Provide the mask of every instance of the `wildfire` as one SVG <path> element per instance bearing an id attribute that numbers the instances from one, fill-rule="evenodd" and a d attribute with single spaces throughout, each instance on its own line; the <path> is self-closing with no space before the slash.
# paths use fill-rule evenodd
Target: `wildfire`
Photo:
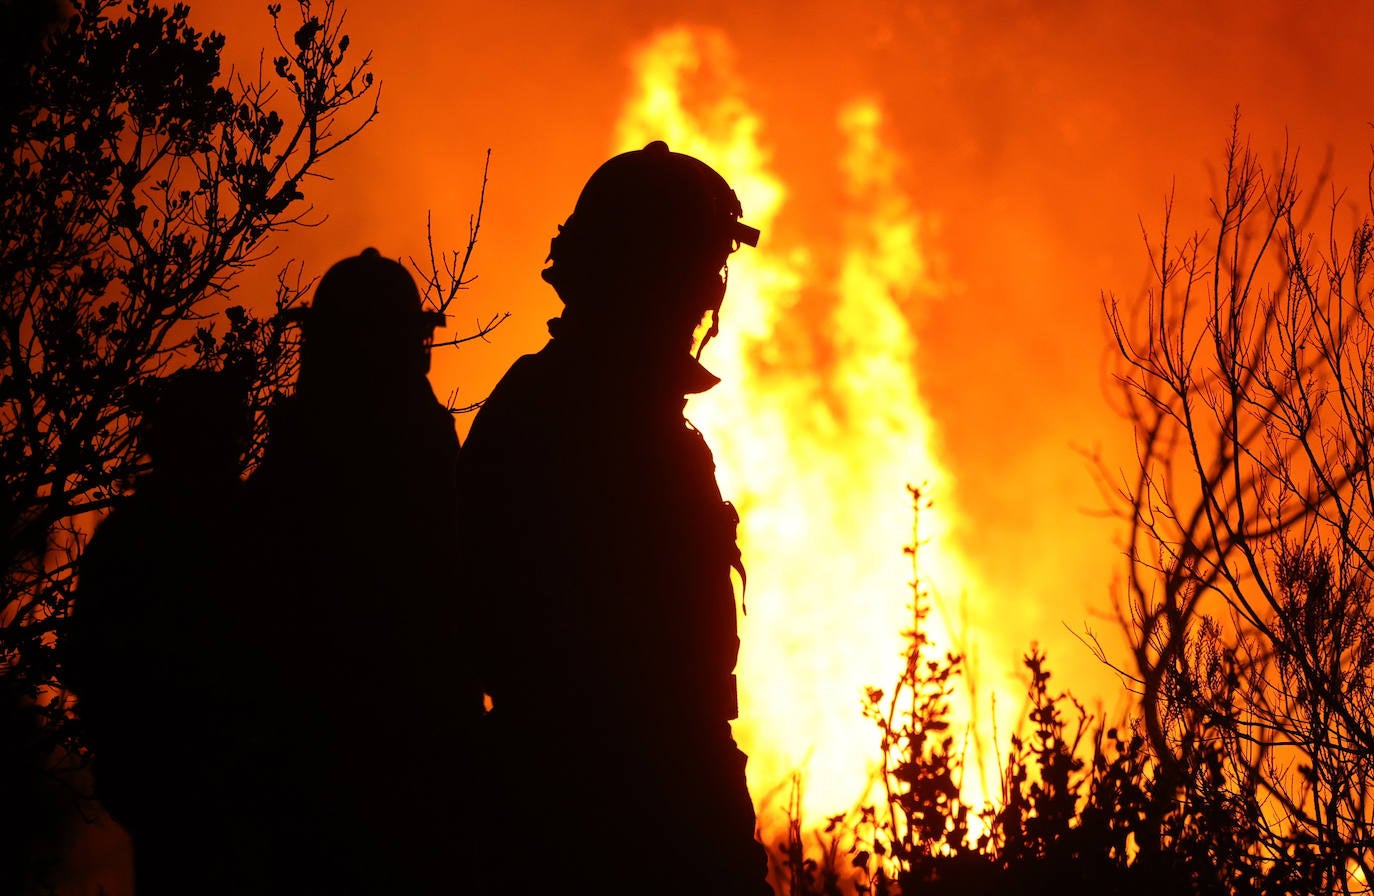
<path id="1" fill-rule="evenodd" d="M 748 104 L 733 68 L 729 40 L 718 31 L 679 27 L 656 34 L 632 56 L 635 88 L 618 124 L 616 152 L 664 138 L 672 149 L 699 157 L 722 173 L 739 194 L 747 222 L 764 231 L 759 250 L 732 255 L 721 332 L 703 359 L 725 382 L 689 405 L 688 414 L 713 446 L 723 491 L 742 511 L 741 539 L 749 574 L 740 665 L 741 716 L 735 732 L 750 757 L 750 783 L 766 826 L 778 822 L 778 792 L 795 769 L 804 772 L 809 807 L 828 814 L 848 808 L 867 791 L 877 756 L 876 732 L 860 711 L 864 685 L 889 686 L 900 672 L 901 632 L 910 625 L 909 561 L 903 554 L 913 522 L 905 484 L 927 481 L 938 495 L 951 480 L 935 454 L 935 427 L 921 400 L 916 377 L 913 311 L 938 293 L 921 246 L 926 223 L 898 185 L 899 158 L 884 140 L 882 107 L 875 98 L 854 98 L 835 120 L 845 146 L 836 174 L 846 189 L 842 239 L 838 247 L 783 246 L 769 239 L 775 222 L 786 213 L 787 190 L 772 170 L 759 115 Z M 973 581 L 947 548 L 923 554 L 922 576 L 953 587 L 971 587 Z M 938 542 L 947 508 L 921 517 L 922 534 Z"/>

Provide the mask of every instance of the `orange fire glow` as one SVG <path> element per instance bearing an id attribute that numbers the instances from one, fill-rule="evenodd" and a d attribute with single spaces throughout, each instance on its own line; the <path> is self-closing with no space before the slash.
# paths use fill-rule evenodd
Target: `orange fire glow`
<path id="1" fill-rule="evenodd" d="M 1078 448 L 1100 450 L 1111 470 L 1132 464 L 1127 430 L 1103 400 L 1101 290 L 1129 297 L 1143 279 L 1140 226 L 1157 229 L 1162 198 L 1175 183 L 1180 211 L 1204 215 L 1208 173 L 1239 103 L 1259 148 L 1303 144 L 1313 171 L 1327 146 L 1337 149 L 1336 184 L 1362 185 L 1368 158 L 1368 55 L 1374 19 L 1338 5 L 1246 0 L 1112 4 L 930 0 L 916 4 L 625 2 L 486 4 L 341 0 L 356 47 L 372 49 L 383 88 L 380 119 L 304 189 L 323 225 L 284 234 L 279 254 L 246 277 L 237 301 L 264 301 L 278 260 L 303 259 L 308 277 L 370 244 L 397 257 L 423 255 L 425 214 L 432 210 L 440 242 L 463 241 L 487 148 L 494 158 L 472 289 L 452 320 L 455 332 L 501 310 L 514 316 L 486 342 L 435 357 L 435 392 L 480 400 L 517 356 L 538 349 L 559 303 L 537 275 L 557 223 L 565 219 L 586 176 L 612 152 L 661 139 L 712 164 L 739 190 L 747 222 L 764 229 L 760 247 L 733 255 L 721 331 L 703 359 L 725 381 L 687 408 L 714 448 L 724 491 L 742 509 L 749 612 L 742 620 L 740 741 L 750 756 L 751 789 L 761 802 L 795 767 L 805 768 L 808 817 L 844 809 L 860 796 L 878 741 L 859 710 L 863 685 L 888 686 L 896 671 L 910 573 L 901 552 L 911 525 L 904 483 L 930 481 L 937 506 L 922 528 L 935 540 L 925 571 L 950 606 L 967 589 L 969 626 L 982 640 L 980 685 L 987 696 L 1033 638 L 1046 645 L 1058 683 L 1111 714 L 1122 707 L 1120 683 L 1069 634 L 1108 606 L 1120 540 L 1084 512 L 1104 506 Z M 193 21 L 228 34 L 227 58 L 251 74 L 275 46 L 262 5 L 229 0 L 191 0 Z M 88 837 L 76 846 L 67 893 L 128 892 L 127 843 Z M 1012 690 L 1001 711 L 1003 740 L 1022 691 Z M 1095 623 L 1110 638 L 1115 621 Z"/>
<path id="2" fill-rule="evenodd" d="M 736 731 L 751 759 L 751 784 L 766 824 L 780 821 L 770 800 L 794 769 L 804 772 L 809 805 L 833 814 L 864 794 L 877 756 L 875 730 L 858 712 L 864 685 L 889 686 L 901 670 L 901 631 L 909 625 L 909 563 L 902 551 L 912 521 L 904 484 L 924 480 L 938 494 L 951 480 L 935 449 L 935 424 L 921 398 L 915 371 L 916 340 L 912 321 L 921 304 L 940 298 L 923 252 L 923 218 L 895 181 L 900 158 L 884 136 L 882 104 L 873 97 L 855 97 L 835 116 L 844 151 L 836 162 L 846 195 L 842 245 L 819 248 L 770 242 L 768 236 L 787 209 L 787 190 L 770 164 L 764 122 L 747 101 L 724 33 L 681 26 L 659 32 L 633 53 L 635 88 L 617 125 L 617 152 L 659 139 L 716 167 L 735 186 L 748 221 L 765 233 L 758 252 L 743 249 L 731 258 L 722 330 L 704 358 L 725 382 L 689 405 L 688 414 L 714 446 L 724 493 L 741 509 L 743 551 L 749 571 L 748 615 L 742 618 L 741 713 Z M 974 585 L 973 574 L 950 547 L 924 551 L 923 577 L 963 587 Z M 938 545 L 947 505 L 922 517 L 922 532 Z"/>

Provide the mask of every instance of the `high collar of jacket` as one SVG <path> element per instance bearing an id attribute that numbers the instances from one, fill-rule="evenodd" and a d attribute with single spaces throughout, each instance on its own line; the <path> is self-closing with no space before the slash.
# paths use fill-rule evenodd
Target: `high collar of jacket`
<path id="1" fill-rule="evenodd" d="M 640 392 L 649 397 L 670 396 L 680 399 L 708 391 L 721 381 L 688 352 L 661 353 L 648 351 L 646 346 L 623 334 L 607 334 L 584 327 L 564 318 L 556 318 L 547 322 L 552 338 L 546 350 L 585 371 L 606 385 L 618 383 L 628 392 Z"/>

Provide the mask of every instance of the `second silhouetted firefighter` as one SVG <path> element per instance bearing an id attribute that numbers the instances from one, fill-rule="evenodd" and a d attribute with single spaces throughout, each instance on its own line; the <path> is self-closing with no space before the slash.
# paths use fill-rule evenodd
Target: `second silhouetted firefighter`
<path id="1" fill-rule="evenodd" d="M 273 885 L 285 893 L 449 893 L 454 872 L 451 851 L 471 813 L 459 783 L 468 770 L 469 725 L 480 712 L 480 694 L 471 685 L 460 610 L 452 589 L 458 442 L 450 412 L 437 400 L 427 379 L 432 335 L 443 316 L 424 310 L 414 280 L 403 266 L 370 249 L 332 266 L 319 283 L 313 304 L 302 313 L 301 367 L 296 393 L 273 409 L 264 460 L 249 481 L 249 509 L 262 528 L 244 611 L 259 614 L 274 685 L 263 701 L 276 710 L 265 723 L 273 735 L 277 779 L 271 850 L 278 873 Z"/>

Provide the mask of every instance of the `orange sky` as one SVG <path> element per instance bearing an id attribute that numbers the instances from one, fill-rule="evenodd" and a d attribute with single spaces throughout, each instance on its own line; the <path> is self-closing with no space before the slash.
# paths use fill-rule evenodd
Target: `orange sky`
<path id="1" fill-rule="evenodd" d="M 559 303 L 538 275 L 550 238 L 591 170 L 615 150 L 616 126 L 632 88 L 629 54 L 661 29 L 678 24 L 719 28 L 734 47 L 735 68 L 762 123 L 760 138 L 789 196 L 758 248 L 839 241 L 846 199 L 833 162 L 843 152 L 835 115 L 856 95 L 876 97 L 901 160 L 901 187 L 931 226 L 924 250 L 936 261 L 942 297 L 911 309 L 920 397 L 934 421 L 939 459 L 953 473 L 953 494 L 936 496 L 958 508 L 954 546 L 976 570 L 984 593 L 970 620 L 990 632 L 986 662 L 1010 666 L 1032 637 L 1049 647 L 1050 664 L 1081 697 L 1115 699 L 1110 679 L 1067 631 L 1106 607 L 1117 556 L 1109 526 L 1085 513 L 1103 505 L 1079 448 L 1101 447 L 1116 464 L 1128 460 L 1128 428 L 1110 412 L 1102 387 L 1106 344 L 1099 298 L 1103 289 L 1133 297 L 1145 280 L 1140 223 L 1157 230 L 1164 196 L 1176 182 L 1180 218 L 1203 222 L 1205 191 L 1238 104 L 1263 158 L 1288 140 L 1303 147 L 1309 172 L 1334 147 L 1338 181 L 1363 191 L 1371 144 L 1368 49 L 1374 42 L 1374 21 L 1355 4 L 1223 2 L 1102 3 L 1080 0 L 902 3 L 541 2 L 473 3 L 352 1 L 348 21 L 355 48 L 372 47 L 383 88 L 381 118 L 326 169 L 336 180 L 306 191 L 329 221 L 287 240 L 282 254 L 304 258 L 312 274 L 370 244 L 395 257 L 422 251 L 425 213 L 433 209 L 438 234 L 456 245 L 465 237 L 487 147 L 492 149 L 491 181 L 475 265 L 479 278 L 454 324 L 507 309 L 513 315 L 491 340 L 440 359 L 433 378 L 440 396 L 460 385 L 460 400 L 481 398 L 515 357 L 541 346 Z M 262 5 L 229 0 L 193 0 L 193 21 L 228 34 L 230 58 L 251 59 L 269 31 Z"/>

